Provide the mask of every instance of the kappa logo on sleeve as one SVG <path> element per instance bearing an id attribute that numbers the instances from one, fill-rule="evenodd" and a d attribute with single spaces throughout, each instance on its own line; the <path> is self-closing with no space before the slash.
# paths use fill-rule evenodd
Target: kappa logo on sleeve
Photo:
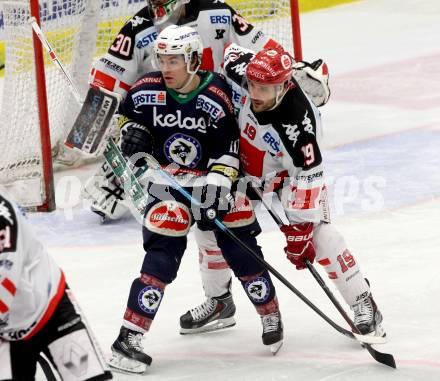
<path id="1" fill-rule="evenodd" d="M 295 147 L 296 143 L 297 143 L 300 132 L 297 125 L 286 124 L 282 124 L 282 126 L 285 130 L 285 132 L 289 140 L 292 141 L 292 146 Z"/>
<path id="2" fill-rule="evenodd" d="M 17 236 L 17 222 L 14 210 L 11 204 L 5 199 L 0 196 L 0 253 L 5 252 L 16 252 Z"/>

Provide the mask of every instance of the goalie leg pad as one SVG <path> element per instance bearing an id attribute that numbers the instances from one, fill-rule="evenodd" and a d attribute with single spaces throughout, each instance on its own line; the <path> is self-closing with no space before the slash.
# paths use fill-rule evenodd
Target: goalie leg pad
<path id="1" fill-rule="evenodd" d="M 117 220 L 125 216 L 129 213 L 129 209 L 126 205 L 124 189 L 116 178 L 107 162 L 104 162 L 99 168 L 93 177 L 88 180 L 84 187 L 82 194 L 83 198 L 91 201 L 91 210 L 96 213 L 107 219 L 113 220 Z"/>

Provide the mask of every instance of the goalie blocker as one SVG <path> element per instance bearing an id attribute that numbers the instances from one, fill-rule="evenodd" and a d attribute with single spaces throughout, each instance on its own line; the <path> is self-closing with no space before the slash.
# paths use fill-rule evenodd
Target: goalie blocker
<path id="1" fill-rule="evenodd" d="M 98 156 L 103 150 L 108 139 L 112 132 L 113 120 L 113 116 L 117 109 L 121 100 L 121 95 L 96 86 L 90 86 L 87 95 L 80 112 L 64 144 L 71 149 L 75 149 L 93 156 Z"/>

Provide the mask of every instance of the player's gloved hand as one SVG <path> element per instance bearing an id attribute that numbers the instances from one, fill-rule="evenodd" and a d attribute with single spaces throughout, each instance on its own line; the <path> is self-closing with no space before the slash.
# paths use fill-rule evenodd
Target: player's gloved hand
<path id="1" fill-rule="evenodd" d="M 326 64 L 321 58 L 310 63 L 303 61 L 297 62 L 294 66 L 295 70 L 294 74 L 294 78 L 298 83 L 303 91 L 311 98 L 314 104 L 318 107 L 325 105 L 328 101 L 331 92 L 328 84 L 329 76 L 328 68 Z"/>
<path id="2" fill-rule="evenodd" d="M 285 225 L 281 226 L 281 230 L 286 236 L 287 245 L 284 249 L 288 259 L 295 265 L 297 270 L 306 269 L 305 261 L 306 259 L 313 263 L 316 255 L 313 240 L 313 223 L 302 223 L 304 224 Z"/>
<path id="3" fill-rule="evenodd" d="M 202 230 L 212 230 L 216 228 L 214 221 L 217 217 L 221 222 L 233 205 L 233 197 L 226 187 L 218 186 L 212 184 L 208 184 L 203 187 L 201 197 L 200 218 L 198 221 L 198 227 Z"/>
<path id="4" fill-rule="evenodd" d="M 121 130 L 121 150 L 124 156 L 130 159 L 136 159 L 132 161 L 134 165 L 139 167 L 144 166 L 146 162 L 145 159 L 141 158 L 141 153 L 151 154 L 153 153 L 154 141 L 153 137 L 147 127 L 141 125 L 133 122 L 127 122 Z"/>

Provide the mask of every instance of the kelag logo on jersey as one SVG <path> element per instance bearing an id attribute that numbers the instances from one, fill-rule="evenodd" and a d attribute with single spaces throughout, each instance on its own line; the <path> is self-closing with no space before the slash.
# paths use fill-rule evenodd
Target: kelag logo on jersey
<path id="1" fill-rule="evenodd" d="M 196 108 L 197 109 L 201 109 L 205 112 L 210 115 L 212 119 L 216 122 L 225 116 L 225 113 L 223 109 L 219 104 L 208 97 L 204 95 L 199 95 L 197 99 Z"/>
<path id="2" fill-rule="evenodd" d="M 197 165 L 201 158 L 201 146 L 198 140 L 188 135 L 178 133 L 171 136 L 165 143 L 164 150 L 167 157 L 170 161 L 189 168 L 193 168 Z"/>
<path id="3" fill-rule="evenodd" d="M 203 117 L 198 118 L 184 117 L 182 119 L 182 110 L 176 110 L 176 115 L 172 114 L 158 114 L 156 106 L 153 109 L 153 125 L 163 127 L 177 127 L 183 129 L 193 130 L 194 129 L 202 133 L 206 133 L 206 123 Z"/>
<path id="4" fill-rule="evenodd" d="M 166 92 L 164 91 L 147 91 L 143 90 L 135 93 L 132 95 L 132 99 L 134 103 L 135 108 L 136 107 L 144 105 L 165 105 L 166 103 Z"/>

